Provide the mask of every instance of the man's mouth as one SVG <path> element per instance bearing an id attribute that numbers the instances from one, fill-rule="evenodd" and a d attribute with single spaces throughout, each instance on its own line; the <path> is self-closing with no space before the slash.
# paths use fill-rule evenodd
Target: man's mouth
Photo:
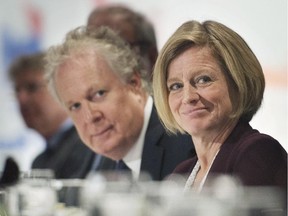
<path id="1" fill-rule="evenodd" d="M 93 133 L 93 137 L 98 137 L 103 135 L 107 132 L 111 130 L 113 127 L 112 125 L 109 126 L 104 128 L 100 130 L 94 134 Z"/>

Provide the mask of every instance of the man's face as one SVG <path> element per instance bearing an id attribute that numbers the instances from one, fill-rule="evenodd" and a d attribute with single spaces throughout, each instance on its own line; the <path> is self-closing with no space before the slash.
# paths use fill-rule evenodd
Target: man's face
<path id="1" fill-rule="evenodd" d="M 73 56 L 59 67 L 55 78 L 57 91 L 62 102 L 73 120 L 79 134 L 84 143 L 93 150 L 98 153 L 106 156 L 115 160 L 122 159 L 135 142 L 139 135 L 143 124 L 144 107 L 146 102 L 146 98 L 141 90 L 140 79 L 136 76 L 131 79 L 131 83 L 127 84 L 120 80 L 118 76 L 114 73 L 103 58 L 89 54 L 85 56 Z"/>
<path id="2" fill-rule="evenodd" d="M 66 119 L 66 115 L 65 111 L 56 101 L 49 93 L 44 81 L 43 74 L 41 71 L 30 70 L 26 70 L 19 74 L 18 74 L 14 81 L 16 96 L 19 103 L 19 107 L 23 118 L 27 126 L 36 130 L 45 137 L 49 137 L 57 130 L 64 119 Z"/>

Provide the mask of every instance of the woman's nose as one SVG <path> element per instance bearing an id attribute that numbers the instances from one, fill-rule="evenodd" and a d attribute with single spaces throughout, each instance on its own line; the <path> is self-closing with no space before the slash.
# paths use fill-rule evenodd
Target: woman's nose
<path id="1" fill-rule="evenodd" d="M 188 86 L 184 86 L 183 91 L 183 103 L 188 104 L 194 103 L 198 101 L 199 99 L 200 98 L 196 88 L 190 85 Z"/>

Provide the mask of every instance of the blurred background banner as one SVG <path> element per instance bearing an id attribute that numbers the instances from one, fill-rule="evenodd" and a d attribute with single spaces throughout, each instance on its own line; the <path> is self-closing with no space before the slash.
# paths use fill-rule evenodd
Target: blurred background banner
<path id="1" fill-rule="evenodd" d="M 7 71 L 11 62 L 19 55 L 46 49 L 50 46 L 61 42 L 68 31 L 78 26 L 86 23 L 89 14 L 95 6 L 113 3 L 120 3 L 139 11 L 149 19 L 155 26 L 159 51 L 171 34 L 184 22 L 192 19 L 203 20 L 212 19 L 223 23 L 243 36 L 258 58 L 264 70 L 266 81 L 266 88 L 263 105 L 251 122 L 252 126 L 274 137 L 288 150 L 287 124 L 288 120 L 287 111 L 287 0 L 244 0 L 240 1 L 236 0 L 156 0 L 148 0 L 144 1 L 130 0 L 51 0 L 47 1 L 31 0 L 0 0 L 0 97 L 1 101 L 0 112 L 0 171 L 2 166 L 3 154 L 13 153 L 23 165 L 22 169 L 27 169 L 30 160 L 15 152 L 21 149 L 22 154 L 26 148 L 30 156 L 43 149 L 43 143 L 40 137 L 26 128 L 19 114 L 17 105 L 14 98 L 12 87 L 7 77 Z"/>

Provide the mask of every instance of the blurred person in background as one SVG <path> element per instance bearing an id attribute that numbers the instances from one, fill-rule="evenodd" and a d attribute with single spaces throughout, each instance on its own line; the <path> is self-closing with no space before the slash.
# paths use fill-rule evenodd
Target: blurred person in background
<path id="1" fill-rule="evenodd" d="M 162 122 L 171 133 L 189 133 L 192 138 L 197 156 L 178 165 L 174 172 L 188 176 L 184 190 L 192 190 L 201 191 L 215 175 L 227 175 L 237 178 L 245 186 L 259 186 L 278 187 L 287 191 L 287 153 L 277 140 L 252 128 L 249 123 L 261 105 L 265 86 L 264 75 L 260 63 L 245 41 L 234 31 L 222 24 L 214 21 L 206 21 L 202 23 L 195 21 L 188 21 L 179 27 L 176 31 L 168 40 L 162 49 L 156 62 L 153 77 L 153 87 L 156 107 Z"/>
<path id="2" fill-rule="evenodd" d="M 95 8 L 90 14 L 88 18 L 87 23 L 88 28 L 93 28 L 101 26 L 107 26 L 115 31 L 125 40 L 130 44 L 131 48 L 141 56 L 142 63 L 146 69 L 149 73 L 151 79 L 152 69 L 154 65 L 158 54 L 157 43 L 155 32 L 154 28 L 152 24 L 146 17 L 139 13 L 125 6 L 121 5 L 106 5 L 108 6 L 99 7 Z"/>
<path id="3" fill-rule="evenodd" d="M 23 55 L 16 59 L 12 64 L 9 71 L 9 75 L 13 83 L 21 114 L 25 123 L 28 127 L 33 129 L 43 136 L 46 141 L 46 149 L 34 159 L 32 166 L 33 169 L 49 169 L 53 170 L 56 178 L 84 178 L 87 174 L 91 165 L 91 157 L 95 155 L 91 150 L 84 145 L 79 137 L 71 119 L 67 115 L 65 111 L 53 97 L 49 94 L 44 77 L 44 60 L 45 52 L 39 52 L 39 53 Z"/>
<path id="4" fill-rule="evenodd" d="M 67 34 L 64 42 L 57 46 L 50 47 L 46 58 L 47 62 L 46 73 L 49 88 L 52 94 L 62 105 L 72 119 L 83 142 L 96 153 L 107 157 L 115 161 L 115 169 L 121 163 L 131 170 L 134 179 L 138 179 L 141 173 L 148 173 L 153 180 L 161 180 L 171 173 L 177 164 L 194 155 L 193 145 L 189 136 L 185 135 L 175 136 L 169 136 L 159 121 L 156 111 L 153 105 L 153 99 L 151 95 L 150 74 L 140 62 L 140 58 L 121 37 L 108 27 L 102 26 L 98 28 L 80 27 L 73 30 Z"/>

